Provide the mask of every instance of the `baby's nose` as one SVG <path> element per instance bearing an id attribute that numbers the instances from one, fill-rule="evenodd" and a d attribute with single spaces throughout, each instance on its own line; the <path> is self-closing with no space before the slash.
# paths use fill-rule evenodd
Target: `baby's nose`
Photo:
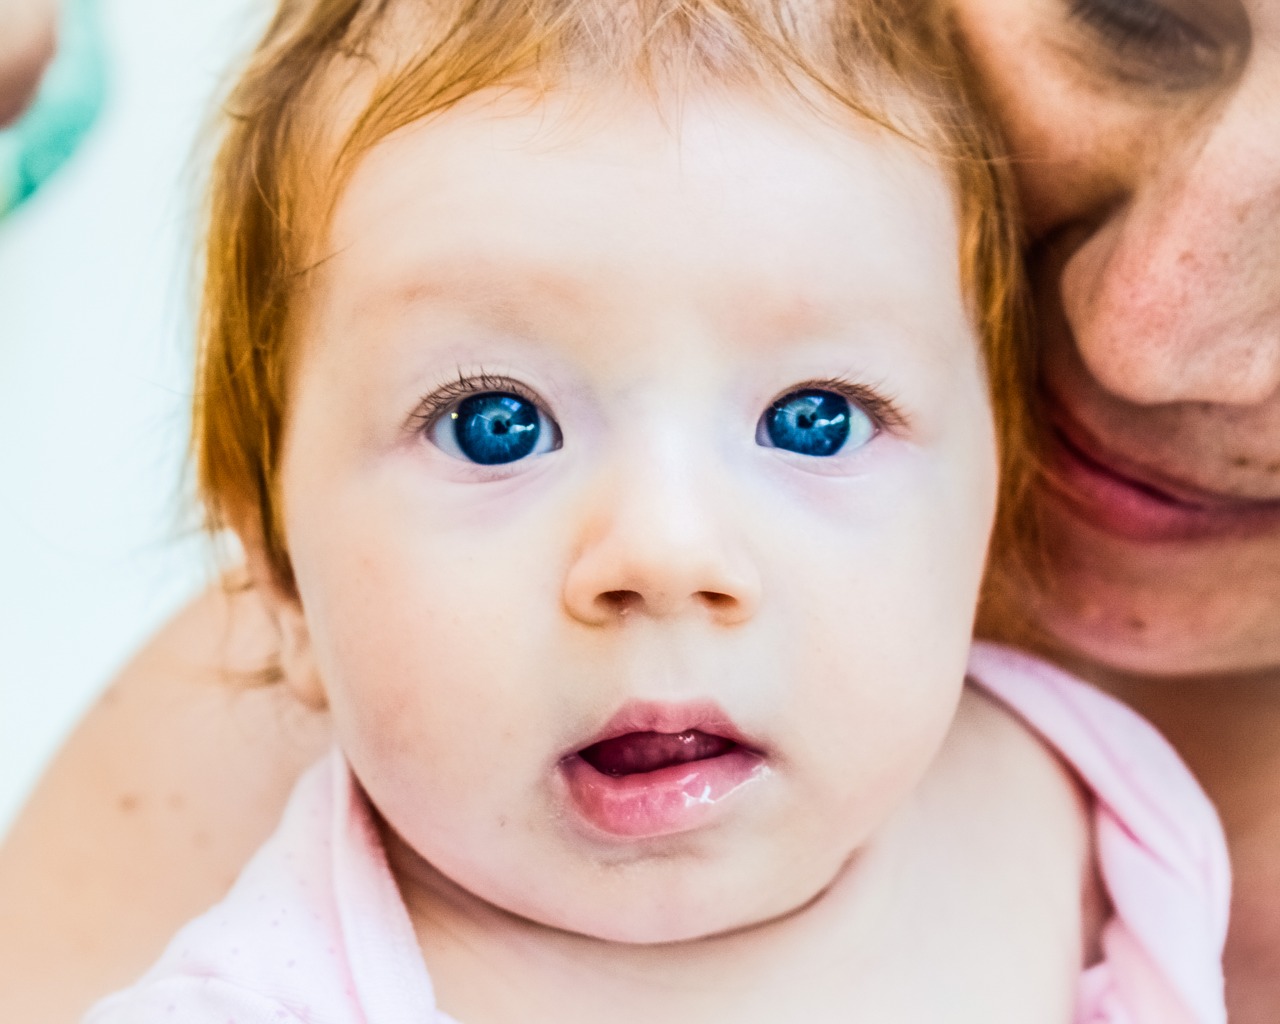
<path id="1" fill-rule="evenodd" d="M 582 544 L 567 573 L 564 592 L 565 606 L 577 620 L 603 626 L 638 615 L 662 619 L 696 614 L 723 626 L 741 623 L 753 616 L 759 604 L 761 587 L 758 569 L 749 553 L 727 482 L 675 436 L 634 450 L 599 481 L 584 527 Z"/>

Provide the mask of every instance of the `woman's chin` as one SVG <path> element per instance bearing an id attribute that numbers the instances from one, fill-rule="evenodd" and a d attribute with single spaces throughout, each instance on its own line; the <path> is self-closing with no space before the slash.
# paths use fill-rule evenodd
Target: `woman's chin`
<path id="1" fill-rule="evenodd" d="M 1039 634 L 1030 641 L 1089 677 L 1114 673 L 1167 677 L 1235 675 L 1280 669 L 1280 636 L 1275 627 L 1274 610 L 1280 603 L 1280 543 L 1262 538 L 1149 543 L 1119 536 L 1083 520 L 1050 498 L 1044 502 L 1039 519 L 1044 563 L 1038 574 L 1047 584 L 1029 584 L 1035 592 L 1001 600 L 1003 618 L 1015 608 L 1022 617 L 1032 608 L 1033 625 L 1011 625 L 1012 638 L 1025 641 L 1027 632 Z"/>

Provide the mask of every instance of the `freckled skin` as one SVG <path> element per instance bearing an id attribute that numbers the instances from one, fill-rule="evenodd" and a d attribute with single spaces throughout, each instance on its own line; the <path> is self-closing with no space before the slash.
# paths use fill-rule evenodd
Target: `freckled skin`
<path id="1" fill-rule="evenodd" d="M 1233 497 L 1280 502 L 1280 263 L 1274 256 L 1280 220 L 1280 5 L 1260 1 L 1177 6 L 1181 16 L 1206 7 L 1194 24 L 1219 41 L 1208 71 L 1174 48 L 1142 62 L 1056 0 L 952 0 L 960 25 L 1012 147 L 1032 239 L 1031 264 L 1039 314 L 1043 388 L 1113 453 L 1187 485 Z M 1116 539 L 1046 500 L 1053 596 L 1040 602 L 1043 624 L 1070 653 L 1114 669 L 1156 675 L 1274 670 L 1280 656 L 1280 528 L 1256 537 L 1152 546 Z M 1133 621 L 1147 623 L 1142 636 L 1134 636 Z"/>
<path id="2" fill-rule="evenodd" d="M 1037 307 L 1042 391 L 1114 456 L 1201 491 L 1264 503 L 1280 501 L 1280 103 L 1280 5 L 1272 0 L 1168 0 L 1102 5 L 1080 0 L 949 0 L 1013 152 L 1031 240 L 1030 267 Z M 1224 818 L 1233 857 L 1235 892 L 1227 954 L 1228 998 L 1232 1024 L 1272 1024 L 1280 1015 L 1280 762 L 1280 527 L 1240 536 L 1151 543 L 1117 538 L 1045 493 L 1039 498 L 1046 586 L 1003 596 L 1007 613 L 993 628 L 1039 648 L 1134 704 L 1164 730 L 1197 773 Z M 1106 12 L 1140 10 L 1162 19 L 1155 47 L 1116 32 Z"/>

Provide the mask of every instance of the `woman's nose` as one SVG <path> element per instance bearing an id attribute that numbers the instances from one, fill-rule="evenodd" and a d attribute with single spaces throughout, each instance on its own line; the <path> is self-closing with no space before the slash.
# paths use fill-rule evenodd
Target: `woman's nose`
<path id="1" fill-rule="evenodd" d="M 1182 139 L 1184 148 L 1147 173 L 1128 202 L 1068 260 L 1061 282 L 1064 307 L 1083 360 L 1098 381 L 1117 396 L 1141 404 L 1197 402 L 1243 406 L 1258 404 L 1280 396 L 1280 103 L 1280 61 L 1250 67 L 1233 94 L 1198 138 Z"/>
<path id="2" fill-rule="evenodd" d="M 582 540 L 567 573 L 564 590 L 565 606 L 573 617 L 592 625 L 609 625 L 635 616 L 661 620 L 692 615 L 723 626 L 743 623 L 754 615 L 762 598 L 759 571 L 738 528 L 743 510 L 735 508 L 719 474 L 708 470 L 674 434 L 653 444 L 633 446 L 596 484 L 583 523 Z"/>

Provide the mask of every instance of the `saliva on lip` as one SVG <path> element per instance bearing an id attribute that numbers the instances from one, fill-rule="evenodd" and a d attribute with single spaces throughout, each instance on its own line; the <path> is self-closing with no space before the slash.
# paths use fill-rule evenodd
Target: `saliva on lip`
<path id="1" fill-rule="evenodd" d="M 746 785 L 766 777 L 771 774 L 768 764 L 761 762 L 754 765 L 747 776 L 741 780 L 738 784 L 720 792 L 716 792 L 710 782 L 704 781 L 700 792 L 685 790 L 682 794 L 684 807 L 688 809 L 699 806 L 711 806 Z"/>
<path id="2" fill-rule="evenodd" d="M 686 807 L 691 807 L 697 805 L 710 805 L 716 802 L 712 799 L 711 792 L 711 786 L 705 783 L 701 795 L 696 795 L 687 792 L 683 794 Z"/>
<path id="3" fill-rule="evenodd" d="M 763 757 L 732 741 L 716 738 L 725 746 L 701 759 L 647 764 L 644 771 L 607 772 L 609 758 L 602 758 L 591 747 L 561 763 L 570 799 L 586 822 L 605 833 L 625 840 L 648 839 L 689 831 L 716 819 L 717 808 L 735 793 L 772 774 Z"/>

